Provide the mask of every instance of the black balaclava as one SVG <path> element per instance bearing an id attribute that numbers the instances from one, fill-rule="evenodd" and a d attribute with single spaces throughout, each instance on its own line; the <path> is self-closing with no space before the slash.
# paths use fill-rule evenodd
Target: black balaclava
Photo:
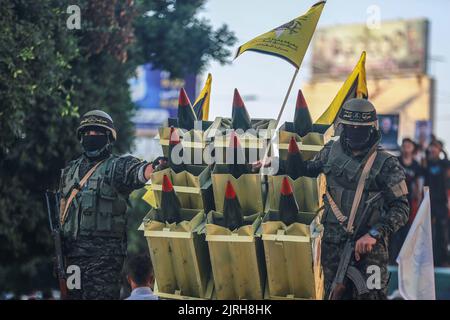
<path id="1" fill-rule="evenodd" d="M 356 151 L 363 150 L 369 147 L 375 131 L 376 131 L 374 127 L 370 126 L 360 126 L 344 125 L 343 133 L 345 141 L 349 148 Z"/>
<path id="2" fill-rule="evenodd" d="M 103 131 L 96 128 L 95 131 L 101 131 L 105 133 L 101 135 L 82 135 L 81 142 L 84 153 L 88 158 L 92 159 L 99 158 L 106 155 L 110 153 L 111 147 L 111 143 L 110 139 L 109 132 Z"/>

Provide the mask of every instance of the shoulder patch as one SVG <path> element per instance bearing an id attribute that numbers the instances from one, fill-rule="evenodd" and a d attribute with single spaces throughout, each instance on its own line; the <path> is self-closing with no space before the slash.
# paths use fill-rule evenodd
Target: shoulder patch
<path id="1" fill-rule="evenodd" d="M 407 186 L 405 180 L 403 180 L 398 183 L 390 187 L 391 190 L 395 197 L 400 197 L 408 194 L 408 191 Z"/>

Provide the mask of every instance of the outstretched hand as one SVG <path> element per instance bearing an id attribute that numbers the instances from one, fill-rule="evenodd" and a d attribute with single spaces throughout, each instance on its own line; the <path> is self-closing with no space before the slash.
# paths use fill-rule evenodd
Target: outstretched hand
<path id="1" fill-rule="evenodd" d="M 163 168 L 167 167 L 168 163 L 168 158 L 161 156 L 157 158 L 152 162 L 148 164 L 147 165 L 144 171 L 144 177 L 147 181 L 150 179 L 153 172 L 161 170 L 161 168 Z"/>

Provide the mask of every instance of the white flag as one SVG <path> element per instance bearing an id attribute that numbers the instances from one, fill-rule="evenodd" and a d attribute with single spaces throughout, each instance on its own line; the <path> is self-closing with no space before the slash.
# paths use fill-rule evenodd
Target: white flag
<path id="1" fill-rule="evenodd" d="M 410 229 L 397 259 L 398 266 L 398 277 L 399 291 L 403 298 L 407 300 L 435 300 L 435 287 L 432 240 L 431 225 L 431 213 L 429 189 L 425 186 L 424 191 L 424 197 L 417 214 Z"/>

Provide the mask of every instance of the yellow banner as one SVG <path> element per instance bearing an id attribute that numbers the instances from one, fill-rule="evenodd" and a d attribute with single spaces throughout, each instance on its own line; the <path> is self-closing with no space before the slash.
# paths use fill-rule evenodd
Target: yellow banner
<path id="1" fill-rule="evenodd" d="M 367 52 L 363 51 L 359 60 L 357 64 L 340 89 L 328 108 L 324 112 L 315 123 L 317 125 L 329 125 L 333 124 L 343 104 L 348 100 L 354 98 L 368 98 L 368 92 L 366 80 L 365 63 L 366 57 L 366 53 Z"/>
<path id="2" fill-rule="evenodd" d="M 326 1 L 320 1 L 312 6 L 305 14 L 296 18 L 289 22 L 282 25 L 251 40 L 239 47 L 235 59 L 244 52 L 248 50 L 276 56 L 286 60 L 298 69 L 301 64 L 312 37 Z"/>
<path id="3" fill-rule="evenodd" d="M 209 109 L 210 101 L 211 89 L 212 77 L 210 73 L 209 73 L 205 84 L 202 90 L 196 100 L 193 107 L 195 114 L 196 112 L 197 119 L 207 121 L 209 116 Z"/>

